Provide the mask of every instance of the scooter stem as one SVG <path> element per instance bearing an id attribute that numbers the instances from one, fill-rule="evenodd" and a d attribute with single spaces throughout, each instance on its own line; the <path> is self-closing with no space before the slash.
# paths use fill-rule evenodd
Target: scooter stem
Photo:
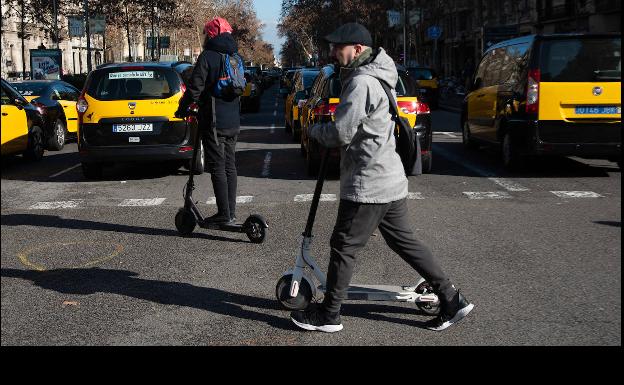
<path id="1" fill-rule="evenodd" d="M 312 238 L 312 231 L 323 188 L 327 173 L 330 155 L 329 149 L 321 149 L 325 152 L 322 156 L 322 160 L 318 178 L 307 223 L 305 231 L 302 235 L 306 238 Z"/>

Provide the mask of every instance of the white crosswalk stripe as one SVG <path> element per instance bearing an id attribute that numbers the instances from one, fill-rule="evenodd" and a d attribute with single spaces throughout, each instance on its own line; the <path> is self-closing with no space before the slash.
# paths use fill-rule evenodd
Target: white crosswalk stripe
<path id="1" fill-rule="evenodd" d="M 314 195 L 312 194 L 301 194 L 303 195 L 298 195 L 294 197 L 294 201 L 297 202 L 308 202 L 313 200 Z M 335 194 L 321 194 L 321 196 L 320 201 L 325 202 L 330 202 L 337 201 L 337 198 Z"/>
<path id="2" fill-rule="evenodd" d="M 236 202 L 240 204 L 244 204 L 253 202 L 254 197 L 252 196 L 238 196 L 236 200 Z M 210 197 L 206 203 L 208 205 L 216 205 L 216 197 Z"/>
<path id="3" fill-rule="evenodd" d="M 499 178 L 487 178 L 491 181 L 511 192 L 522 192 L 529 191 L 531 190 L 513 181 L 507 179 Z"/>
<path id="4" fill-rule="evenodd" d="M 602 198 L 605 197 L 597 193 L 589 191 L 551 191 L 551 193 L 561 198 Z"/>
<path id="5" fill-rule="evenodd" d="M 152 199 L 126 199 L 122 201 L 119 205 L 119 207 L 145 207 L 158 206 L 162 204 L 167 198 L 154 198 Z"/>
<path id="6" fill-rule="evenodd" d="M 470 199 L 474 200 L 493 199 L 511 199 L 512 197 L 509 193 L 505 192 L 463 192 L 463 194 L 467 196 Z"/>
<path id="7" fill-rule="evenodd" d="M 41 210 L 64 209 L 74 209 L 79 207 L 83 201 L 81 200 L 72 200 L 68 201 L 44 202 L 38 202 L 30 206 L 30 210 Z"/>
<path id="8" fill-rule="evenodd" d="M 425 199 L 422 194 L 423 193 L 418 192 L 412 193 L 414 192 L 410 192 L 409 194 L 408 192 L 408 200 L 421 200 Z"/>

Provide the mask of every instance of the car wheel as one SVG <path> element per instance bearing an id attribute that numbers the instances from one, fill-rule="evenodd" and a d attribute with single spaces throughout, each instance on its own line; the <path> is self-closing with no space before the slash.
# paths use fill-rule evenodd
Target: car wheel
<path id="1" fill-rule="evenodd" d="M 476 144 L 472 138 L 469 125 L 467 121 L 463 123 L 462 134 L 462 142 L 465 148 L 470 149 L 477 149 L 478 145 Z"/>
<path id="2" fill-rule="evenodd" d="M 521 155 L 517 144 L 515 141 L 511 132 L 507 131 L 505 134 L 501 147 L 502 147 L 502 156 L 503 164 L 506 169 L 510 171 L 518 171 L 522 168 L 523 164 L 523 159 Z"/>
<path id="3" fill-rule="evenodd" d="M 103 174 L 103 165 L 100 163 L 91 162 L 89 163 L 82 163 L 82 168 L 83 174 L 86 179 L 93 180 L 98 180 L 102 178 Z"/>
<path id="4" fill-rule="evenodd" d="M 48 142 L 48 149 L 55 151 L 59 151 L 63 149 L 65 144 L 67 129 L 66 131 L 66 126 L 61 119 L 57 119 L 54 124 L 53 129 L 52 135 Z"/>
<path id="5" fill-rule="evenodd" d="M 44 143 L 43 130 L 38 126 L 34 126 L 30 131 L 28 138 L 27 150 L 24 153 L 25 158 L 32 161 L 38 161 L 42 160 L 44 154 L 45 148 Z"/>
<path id="6" fill-rule="evenodd" d="M 292 129 L 292 137 L 294 142 L 296 142 L 300 141 L 301 131 L 301 126 L 299 122 L 300 121 L 296 121 Z"/>
<path id="7" fill-rule="evenodd" d="M 428 153 L 422 155 L 422 170 L 423 174 L 430 174 L 432 170 L 432 152 L 428 152 Z"/>

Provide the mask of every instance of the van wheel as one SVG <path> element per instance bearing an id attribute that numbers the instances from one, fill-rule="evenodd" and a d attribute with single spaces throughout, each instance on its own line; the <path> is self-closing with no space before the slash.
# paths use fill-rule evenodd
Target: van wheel
<path id="1" fill-rule="evenodd" d="M 422 170 L 423 174 L 430 174 L 432 170 L 432 153 L 430 152 L 422 155 Z"/>
<path id="2" fill-rule="evenodd" d="M 38 161 L 42 160 L 45 151 L 44 144 L 43 132 L 41 128 L 35 125 L 30 131 L 28 138 L 28 142 L 26 151 L 24 153 L 24 157 L 29 160 L 34 161 Z"/>
<path id="3" fill-rule="evenodd" d="M 82 168 L 83 174 L 86 179 L 93 180 L 98 180 L 102 178 L 103 174 L 103 166 L 101 163 L 97 163 L 93 162 L 94 163 L 82 163 Z"/>
<path id="4" fill-rule="evenodd" d="M 53 151 L 59 151 L 63 149 L 65 144 L 67 130 L 65 125 L 61 119 L 57 119 L 54 124 L 53 129 L 52 135 L 48 142 L 48 148 Z"/>
<path id="5" fill-rule="evenodd" d="M 518 146 L 514 139 L 512 134 L 508 130 L 505 134 L 502 144 L 502 156 L 503 164 L 506 169 L 510 171 L 518 171 L 523 167 L 524 160 L 520 153 Z"/>
<path id="6" fill-rule="evenodd" d="M 478 146 L 474 141 L 471 136 L 470 128 L 468 123 L 467 121 L 463 123 L 462 136 L 462 140 L 463 144 L 466 149 L 476 149 L 479 147 Z"/>

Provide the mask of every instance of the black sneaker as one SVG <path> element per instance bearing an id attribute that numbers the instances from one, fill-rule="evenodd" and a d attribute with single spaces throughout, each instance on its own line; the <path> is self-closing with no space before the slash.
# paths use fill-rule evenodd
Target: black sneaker
<path id="1" fill-rule="evenodd" d="M 340 331 L 343 329 L 339 313 L 328 313 L 317 307 L 305 311 L 293 312 L 291 314 L 291 320 L 299 327 L 305 330 L 312 331 L 319 331 L 328 333 L 332 333 Z"/>
<path id="2" fill-rule="evenodd" d="M 458 291 L 451 303 L 445 306 L 443 305 L 439 316 L 425 324 L 425 327 L 430 330 L 437 331 L 442 331 L 466 317 L 474 308 L 474 304 L 469 303 L 463 295 Z"/>
<path id="3" fill-rule="evenodd" d="M 226 216 L 219 214 L 217 214 L 212 216 L 204 219 L 204 224 L 209 225 L 225 225 L 233 223 L 229 217 L 230 216 Z"/>

